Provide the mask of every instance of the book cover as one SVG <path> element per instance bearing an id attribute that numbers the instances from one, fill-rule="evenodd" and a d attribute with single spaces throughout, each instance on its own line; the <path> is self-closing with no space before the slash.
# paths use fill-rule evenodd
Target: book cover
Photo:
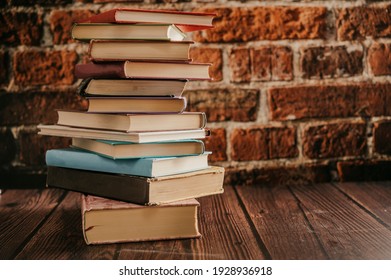
<path id="1" fill-rule="evenodd" d="M 72 148 L 67 148 L 63 149 L 58 149 L 48 150 L 46 153 L 46 164 L 50 166 L 79 169 L 102 172 L 115 173 L 140 176 L 149 177 L 156 177 L 189 172 L 208 168 L 207 157 L 208 159 L 208 151 L 201 155 L 190 156 L 172 157 L 145 158 L 127 159 L 120 159 L 116 160 L 83 150 Z"/>
<path id="2" fill-rule="evenodd" d="M 58 167 L 49 165 L 47 173 L 47 187 L 53 187 L 112 199 L 144 205 L 157 205 L 192 198 L 196 198 L 223 193 L 224 168 L 213 166 L 209 168 L 197 171 L 167 176 L 152 178 L 120 174 L 84 170 Z"/>

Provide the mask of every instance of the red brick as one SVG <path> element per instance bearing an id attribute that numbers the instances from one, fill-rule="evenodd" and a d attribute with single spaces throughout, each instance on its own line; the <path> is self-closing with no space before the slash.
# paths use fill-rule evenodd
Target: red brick
<path id="1" fill-rule="evenodd" d="M 224 182 L 226 185 L 241 186 L 247 185 L 254 186 L 277 186 L 281 185 L 290 186 L 299 186 L 331 181 L 331 172 L 328 166 L 324 165 L 307 164 L 303 165 L 288 167 L 267 167 L 246 169 L 226 168 Z"/>
<path id="2" fill-rule="evenodd" d="M 54 10 L 50 16 L 50 29 L 53 36 L 53 44 L 65 44 L 70 42 L 74 42 L 71 36 L 71 30 L 74 23 L 80 20 L 85 19 L 95 14 L 97 14 L 92 11 L 88 10 L 74 10 L 70 11 Z"/>
<path id="3" fill-rule="evenodd" d="M 45 154 L 47 150 L 51 149 L 60 148 L 64 148 L 68 147 L 71 143 L 70 138 L 64 137 L 55 137 L 38 135 L 37 132 L 39 131 L 30 132 L 26 132 L 24 131 L 19 134 L 19 141 L 20 153 L 19 158 L 20 162 L 26 165 L 38 165 L 45 166 Z"/>
<path id="4" fill-rule="evenodd" d="M 16 84 L 21 86 L 30 85 L 28 86 L 41 85 L 70 85 L 75 82 L 74 69 L 78 59 L 78 54 L 74 51 L 37 51 L 33 50 L 31 51 L 19 51 L 14 54 L 13 61 L 13 72 Z"/>
<path id="5" fill-rule="evenodd" d="M 314 47 L 305 49 L 301 51 L 300 67 L 304 78 L 324 78 L 347 77 L 362 74 L 363 70 L 363 65 L 362 61 L 363 57 L 363 50 L 357 50 L 349 51 L 346 46 L 327 46 L 325 47 Z"/>
<path id="6" fill-rule="evenodd" d="M 379 122 L 374 124 L 374 130 L 373 134 L 374 142 L 374 150 L 376 153 L 383 154 L 391 155 L 391 122 L 387 121 L 382 121 L 384 122 Z"/>
<path id="7" fill-rule="evenodd" d="M 12 132 L 8 129 L 4 130 L 0 130 L 0 148 L 1 146 L 0 153 L 0 164 L 5 164 L 9 163 L 15 158 L 16 152 L 16 144 Z"/>
<path id="8" fill-rule="evenodd" d="M 42 15 L 34 12 L 22 12 L 11 11 L 0 13 L 0 40 L 2 44 L 13 46 L 20 45 L 39 45 L 42 37 L 43 31 L 43 22 Z"/>
<path id="9" fill-rule="evenodd" d="M 78 96 L 73 90 L 69 92 L 45 93 L 38 92 L 11 94 L 6 94 L 0 95 L 0 126 L 41 124 L 39 123 L 54 124 L 57 120 L 57 114 L 55 109 L 81 109 L 87 107 L 87 101 Z"/>
<path id="10" fill-rule="evenodd" d="M 262 160 L 280 158 L 287 158 L 296 157 L 298 154 L 298 150 L 296 146 L 296 132 L 295 128 L 283 127 L 252 127 L 254 128 L 242 129 L 235 129 L 231 135 L 232 157 L 233 160 L 241 161 L 256 160 Z"/>
<path id="11" fill-rule="evenodd" d="M 8 57 L 7 53 L 1 50 L 0 51 L 0 85 L 5 85 L 8 80 Z"/>
<path id="12" fill-rule="evenodd" d="M 220 81 L 223 79 L 222 64 L 223 66 L 222 50 L 217 48 L 203 47 L 197 47 L 195 48 L 191 48 L 190 51 L 190 58 L 192 58 L 194 62 L 208 63 L 212 63 L 212 65 L 209 72 L 211 77 L 214 81 Z"/>
<path id="13" fill-rule="evenodd" d="M 250 48 L 251 70 L 251 72 L 253 80 L 258 81 L 270 81 L 272 78 L 272 63 L 271 59 L 272 55 L 272 49 L 268 47 L 258 47 L 256 48 Z"/>
<path id="14" fill-rule="evenodd" d="M 65 5 L 73 2 L 71 1 L 73 0 L 38 0 L 34 1 L 26 0 L 8 0 L 9 4 L 9 5 L 20 6 L 32 6 L 36 5 L 43 6 L 61 5 Z"/>
<path id="15" fill-rule="evenodd" d="M 243 47 L 239 48 L 237 48 L 232 50 L 230 54 L 229 64 L 231 72 L 231 81 L 234 82 L 250 82 L 251 78 L 251 72 L 250 67 L 251 67 L 249 51 L 247 48 Z"/>
<path id="16" fill-rule="evenodd" d="M 360 83 L 361 84 L 339 85 L 297 86 L 273 88 L 268 91 L 268 101 L 271 120 L 291 120 L 309 118 L 342 117 L 365 116 L 378 116 L 391 114 L 391 99 L 390 95 L 391 89 L 391 84 L 387 83 L 382 84 Z"/>
<path id="17" fill-rule="evenodd" d="M 259 104 L 259 91 L 254 89 L 226 88 L 221 89 L 211 89 L 201 90 L 185 91 L 183 95 L 187 98 L 188 104 L 187 109 L 190 111 L 205 112 L 209 122 L 228 121 L 228 120 L 237 121 L 256 121 Z"/>
<path id="18" fill-rule="evenodd" d="M 211 151 L 212 153 L 209 157 L 210 162 L 226 161 L 227 159 L 226 148 L 227 150 L 226 132 L 224 128 L 213 128 L 215 129 L 211 129 L 211 136 L 206 138 L 205 141 L 205 145 L 206 151 Z"/>
<path id="19" fill-rule="evenodd" d="M 365 155 L 367 146 L 366 135 L 366 123 L 338 123 L 336 124 L 329 124 L 313 126 L 309 126 L 303 130 L 303 152 L 304 156 L 312 159 L 341 157 L 346 156 L 361 156 Z"/>
<path id="20" fill-rule="evenodd" d="M 264 6 L 260 7 L 242 8 L 244 7 L 221 8 L 211 8 L 199 9 L 196 11 L 211 12 L 218 14 L 214 21 L 214 28 L 199 32 L 195 32 L 193 37 L 195 41 L 204 42 L 244 42 L 258 40 L 306 39 L 325 38 L 327 9 L 323 7 L 303 7 Z"/>
<path id="21" fill-rule="evenodd" d="M 289 47 L 281 46 L 279 47 L 273 47 L 272 49 L 271 62 L 272 76 L 272 80 L 292 80 L 293 78 L 293 53 L 291 48 Z"/>
<path id="22" fill-rule="evenodd" d="M 340 181 L 376 181 L 391 180 L 391 161 L 381 160 L 369 160 L 365 161 L 363 160 L 355 160 L 357 161 L 339 162 L 337 164 L 337 168 L 338 174 Z"/>
<path id="23" fill-rule="evenodd" d="M 366 6 L 344 8 L 336 11 L 336 20 L 337 36 L 339 40 L 352 40 L 365 39 L 365 37 L 373 37 L 377 38 L 382 37 L 391 37 L 391 5 L 383 5 L 381 6 L 374 6 L 370 7 Z"/>
<path id="24" fill-rule="evenodd" d="M 386 75 L 391 75 L 391 44 L 375 43 L 370 47 L 370 48 L 368 52 L 368 61 L 372 71 L 375 76 Z"/>

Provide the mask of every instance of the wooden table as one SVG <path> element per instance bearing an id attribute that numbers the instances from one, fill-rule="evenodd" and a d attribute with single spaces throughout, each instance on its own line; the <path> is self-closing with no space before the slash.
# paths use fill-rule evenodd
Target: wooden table
<path id="1" fill-rule="evenodd" d="M 391 259 L 391 182 L 370 182 L 366 183 L 321 184 L 306 186 L 279 187 L 247 186 L 225 187 L 225 194 L 198 199 L 201 203 L 199 225 L 203 237 L 199 239 L 130 243 L 107 245 L 86 245 L 82 237 L 79 198 L 80 194 L 56 189 L 5 190 L 0 196 L 0 238 L 1 242 L 0 259 L 168 259 L 338 259 Z"/>

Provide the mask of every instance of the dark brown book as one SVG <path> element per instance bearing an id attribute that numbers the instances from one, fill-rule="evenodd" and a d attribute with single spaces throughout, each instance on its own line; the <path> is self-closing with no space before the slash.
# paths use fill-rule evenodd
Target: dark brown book
<path id="1" fill-rule="evenodd" d="M 145 205 L 155 205 L 216 194 L 223 193 L 223 188 L 224 168 L 220 167 L 211 167 L 203 170 L 174 175 L 153 178 L 89 171 L 68 168 L 56 167 L 49 165 L 47 175 L 47 186 L 60 188 L 122 201 Z"/>
<path id="2" fill-rule="evenodd" d="M 88 244 L 118 243 L 157 240 L 192 238 L 201 236 L 198 229 L 198 211 L 199 203 L 194 199 L 156 206 L 144 206 L 107 199 L 99 197 L 82 195 L 81 200 L 82 224 L 82 229 L 85 241 Z"/>
<path id="3" fill-rule="evenodd" d="M 82 64 L 77 64 L 75 67 L 75 73 L 76 77 L 81 79 L 92 78 L 128 78 L 151 79 L 176 79 L 199 80 L 205 80 L 210 79 L 209 72 L 210 64 L 198 63 L 150 62 L 132 61 L 127 61 L 123 62 L 90 63 Z"/>

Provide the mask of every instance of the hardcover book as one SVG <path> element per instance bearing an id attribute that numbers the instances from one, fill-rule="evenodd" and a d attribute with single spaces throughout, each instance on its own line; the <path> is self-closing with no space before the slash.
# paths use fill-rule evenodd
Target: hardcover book
<path id="1" fill-rule="evenodd" d="M 72 28 L 71 35 L 73 39 L 80 40 L 102 39 L 109 40 L 122 39 L 155 40 L 167 40 L 180 41 L 186 39 L 186 34 L 181 31 L 174 24 L 121 24 L 99 23 L 75 23 Z"/>
<path id="2" fill-rule="evenodd" d="M 72 146 L 81 149 L 89 151 L 114 159 L 142 158 L 153 157 L 171 157 L 189 155 L 202 155 L 205 151 L 204 142 L 197 140 L 158 142 L 136 144 L 127 142 L 87 139 L 79 138 L 72 138 Z"/>
<path id="3" fill-rule="evenodd" d="M 207 122 L 205 113 L 197 112 L 184 112 L 180 114 L 111 114 L 91 113 L 84 111 L 75 111 L 57 110 L 58 116 L 57 124 L 65 126 L 108 130 L 128 132 L 159 131 L 182 130 L 192 130 L 205 128 Z"/>
<path id="4" fill-rule="evenodd" d="M 157 205 L 191 198 L 195 198 L 219 194 L 223 193 L 224 168 L 213 166 L 207 169 L 175 175 L 152 178 L 102 172 L 89 171 L 77 169 L 48 166 L 47 181 L 47 186 L 114 199 L 122 201 L 145 205 Z"/>
<path id="5" fill-rule="evenodd" d="M 160 80 L 128 79 L 85 79 L 79 84 L 78 93 L 82 96 L 86 97 L 91 96 L 124 96 L 165 96 L 180 97 L 186 85 L 187 80 Z"/>
<path id="6" fill-rule="evenodd" d="M 114 97 L 88 97 L 88 112 L 97 113 L 148 113 L 152 114 L 171 113 L 181 113 L 186 107 L 186 99 L 182 97 Z"/>
<path id="7" fill-rule="evenodd" d="M 189 172 L 208 168 L 207 158 L 209 153 L 205 153 L 200 155 L 189 156 L 171 157 L 144 158 L 124 159 L 120 159 L 116 160 L 83 150 L 72 148 L 67 148 L 65 149 L 58 149 L 48 150 L 46 153 L 46 164 L 50 166 L 79 169 L 86 170 L 111 173 L 116 173 L 139 176 L 150 177 L 158 177 Z"/>
<path id="8" fill-rule="evenodd" d="M 185 130 L 160 131 L 142 132 L 126 132 L 103 130 L 83 128 L 78 128 L 60 125 L 38 125 L 37 127 L 39 130 L 38 134 L 43 135 L 66 137 L 84 138 L 105 140 L 122 141 L 137 143 L 159 142 L 177 140 L 198 139 L 202 139 L 210 135 L 210 131 L 205 129 Z"/>
<path id="9" fill-rule="evenodd" d="M 86 196 L 82 195 L 81 199 L 82 225 L 83 236 L 87 244 L 94 244 L 113 243 L 170 239 L 189 238 L 199 237 L 200 235 L 198 228 L 198 211 L 199 203 L 194 199 L 168 204 L 150 207 L 116 201 L 92 196 Z"/>
<path id="10" fill-rule="evenodd" d="M 96 61 L 126 61 L 124 60 L 139 61 L 189 61 L 189 50 L 190 46 L 194 42 L 186 41 L 160 41 L 128 40 L 91 40 L 89 46 L 88 54 L 91 60 Z"/>
<path id="11" fill-rule="evenodd" d="M 198 63 L 151 62 L 131 61 L 126 61 L 124 62 L 89 63 L 83 64 L 77 64 L 75 67 L 75 76 L 80 79 L 91 78 L 128 78 L 151 79 L 176 79 L 199 80 L 205 80 L 210 79 L 209 72 L 210 64 Z"/>
<path id="12" fill-rule="evenodd" d="M 188 12 L 169 10 L 148 10 L 140 9 L 116 8 L 93 16 L 80 22 L 99 23 L 163 23 L 174 24 L 184 32 L 188 32 L 211 28 L 213 27 L 213 19 L 216 15 L 212 13 Z"/>

